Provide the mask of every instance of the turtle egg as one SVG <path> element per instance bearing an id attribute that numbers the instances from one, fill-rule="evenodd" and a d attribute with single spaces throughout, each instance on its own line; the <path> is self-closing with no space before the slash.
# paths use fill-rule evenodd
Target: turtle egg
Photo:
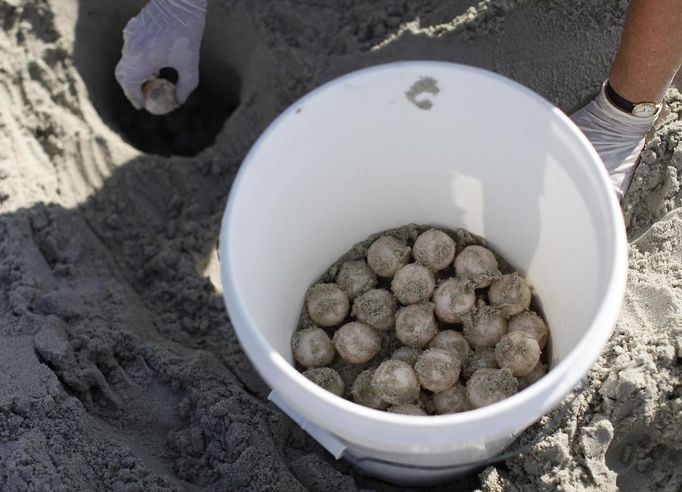
<path id="1" fill-rule="evenodd" d="M 352 300 L 369 290 L 375 287 L 377 283 L 377 275 L 371 270 L 366 261 L 362 260 L 356 260 L 354 261 L 347 261 L 342 264 L 336 278 L 336 282 L 339 287 L 346 292 L 350 300 Z"/>
<path id="2" fill-rule="evenodd" d="M 431 415 L 435 414 L 435 409 L 432 396 L 429 392 L 425 391 L 420 391 L 418 398 L 418 403 L 421 408 L 423 408 L 426 413 Z"/>
<path id="3" fill-rule="evenodd" d="M 375 371 L 372 377 L 371 383 L 373 388 L 381 399 L 393 405 L 400 405 L 414 402 L 417 398 L 420 391 L 419 382 L 414 369 L 405 362 L 393 359 L 389 359 L 381 363 Z"/>
<path id="4" fill-rule="evenodd" d="M 465 379 L 469 379 L 476 370 L 483 368 L 495 369 L 499 368 L 495 355 L 494 349 L 488 348 L 477 348 L 472 353 L 466 362 L 463 369 L 462 374 Z"/>
<path id="5" fill-rule="evenodd" d="M 532 311 L 527 310 L 513 316 L 508 322 L 508 331 L 511 332 L 520 331 L 528 333 L 536 339 L 540 348 L 543 349 L 547 343 L 549 331 L 545 323 L 540 316 Z"/>
<path id="6" fill-rule="evenodd" d="M 436 289 L 433 296 L 433 301 L 435 305 L 435 313 L 438 319 L 446 323 L 456 323 L 461 322 L 463 316 L 471 310 L 474 306 L 476 298 L 474 290 L 468 281 L 454 277 L 447 280 Z"/>
<path id="7" fill-rule="evenodd" d="M 439 271 L 446 268 L 451 264 L 455 257 L 456 246 L 454 240 L 445 233 L 436 229 L 429 229 L 418 236 L 413 246 L 412 252 L 413 256 L 418 262 L 434 271 Z"/>
<path id="8" fill-rule="evenodd" d="M 382 277 L 392 277 L 397 271 L 401 267 L 409 262 L 411 249 L 401 241 L 391 236 L 382 236 L 373 242 L 368 249 L 367 254 L 367 262 L 372 270 L 378 275 Z"/>
<path id="9" fill-rule="evenodd" d="M 518 386 L 518 382 L 509 369 L 487 369 L 483 368 L 476 371 L 468 381 L 466 385 L 467 397 L 474 408 L 478 408 L 495 403 L 511 396 L 517 392 Z"/>
<path id="10" fill-rule="evenodd" d="M 498 309 L 480 302 L 473 314 L 464 321 L 463 333 L 468 342 L 473 346 L 479 348 L 492 348 L 507 331 L 507 322 Z"/>
<path id="11" fill-rule="evenodd" d="M 384 410 L 388 407 L 388 403 L 381 399 L 372 386 L 371 381 L 375 371 L 374 369 L 368 369 L 361 372 L 356 378 L 351 387 L 351 394 L 355 402 L 364 406 L 380 410 Z"/>
<path id="12" fill-rule="evenodd" d="M 422 408 L 415 404 L 403 404 L 401 405 L 395 405 L 388 408 L 388 412 L 393 413 L 408 415 L 417 416 L 426 416 L 427 414 Z"/>
<path id="13" fill-rule="evenodd" d="M 391 289 L 399 301 L 403 304 L 414 304 L 429 299 L 435 287 L 435 280 L 432 272 L 427 268 L 418 264 L 409 264 L 400 268 L 396 273 L 391 283 Z"/>
<path id="14" fill-rule="evenodd" d="M 457 382 L 460 373 L 461 363 L 454 352 L 437 348 L 431 348 L 424 351 L 417 360 L 414 366 L 415 371 L 422 387 L 431 391 L 438 392 L 446 390 Z"/>
<path id="15" fill-rule="evenodd" d="M 421 348 L 426 347 L 431 340 L 438 332 L 438 326 L 434 314 L 434 305 L 431 303 L 423 303 L 406 306 L 399 309 L 396 314 L 396 336 L 403 344 L 409 347 Z"/>
<path id="16" fill-rule="evenodd" d="M 411 366 L 413 366 L 417 359 L 421 354 L 422 350 L 418 348 L 406 346 L 402 346 L 394 351 L 391 355 L 391 358 L 394 359 L 400 360 L 407 363 Z"/>
<path id="17" fill-rule="evenodd" d="M 295 359 L 300 365 L 307 368 L 314 367 L 320 367 L 328 365 L 333 361 L 335 353 L 333 344 L 326 332 L 320 328 L 316 327 L 311 327 L 295 332 L 292 338 L 292 352 Z"/>
<path id="18" fill-rule="evenodd" d="M 156 115 L 163 115 L 171 112 L 178 107 L 175 84 L 165 79 L 152 79 L 144 83 L 142 90 L 144 102 L 144 108 L 150 113 Z"/>
<path id="19" fill-rule="evenodd" d="M 398 307 L 398 303 L 394 296 L 388 291 L 384 289 L 373 289 L 366 292 L 354 300 L 352 311 L 352 315 L 358 320 L 366 324 L 375 329 L 382 331 L 390 330 L 395 324 L 395 314 Z"/>
<path id="20" fill-rule="evenodd" d="M 541 379 L 547 372 L 547 368 L 542 362 L 538 362 L 538 363 L 535 367 L 530 373 L 525 376 L 518 378 L 519 384 L 519 390 L 524 389 Z"/>
<path id="21" fill-rule="evenodd" d="M 531 289 L 523 278 L 514 272 L 513 274 L 503 275 L 491 283 L 488 293 L 489 301 L 491 305 L 499 307 L 503 315 L 507 317 L 513 316 L 529 308 L 531 300 Z"/>
<path id="22" fill-rule="evenodd" d="M 362 364 L 367 362 L 379 353 L 382 341 L 380 336 L 377 331 L 362 323 L 358 322 L 351 322 L 344 325 L 335 332 L 333 337 L 333 341 L 337 351 L 343 360 L 350 364 Z"/>
<path id="23" fill-rule="evenodd" d="M 320 283 L 311 287 L 308 291 L 306 297 L 307 308 L 310 318 L 318 325 L 322 327 L 330 327 L 338 325 L 343 322 L 348 314 L 350 307 L 349 299 L 346 293 L 333 283 Z"/>
<path id="24" fill-rule="evenodd" d="M 483 288 L 489 286 L 492 279 L 500 276 L 497 260 L 491 251 L 483 246 L 473 245 L 463 249 L 455 259 L 455 271 L 457 276 L 471 278 L 475 283 L 476 288 Z"/>
<path id="25" fill-rule="evenodd" d="M 303 375 L 316 384 L 324 389 L 333 393 L 339 396 L 343 396 L 344 388 L 344 383 L 341 377 L 336 370 L 326 367 L 320 368 L 310 368 L 303 372 Z"/>
<path id="26" fill-rule="evenodd" d="M 535 337 L 525 332 L 517 331 L 508 333 L 501 337 L 496 346 L 495 353 L 496 359 L 501 368 L 509 368 L 515 377 L 525 376 L 531 372 L 536 366 L 540 359 L 541 351 Z"/>
<path id="27" fill-rule="evenodd" d="M 456 352 L 460 361 L 466 361 L 471 350 L 469 344 L 463 335 L 457 331 L 448 329 L 439 332 L 429 343 L 429 347 L 434 348 L 440 348 L 448 350 L 452 350 Z"/>
<path id="28" fill-rule="evenodd" d="M 456 382 L 453 386 L 442 392 L 434 393 L 432 399 L 436 414 L 447 414 L 463 412 L 472 409 L 471 405 L 468 399 L 465 386 L 459 382 Z"/>

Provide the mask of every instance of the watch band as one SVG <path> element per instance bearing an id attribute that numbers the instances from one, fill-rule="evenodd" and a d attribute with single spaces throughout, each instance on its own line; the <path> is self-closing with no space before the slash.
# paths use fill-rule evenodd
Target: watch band
<path id="1" fill-rule="evenodd" d="M 605 87 L 605 92 L 610 101 L 619 108 L 628 114 L 632 114 L 634 107 L 635 109 L 636 104 L 629 101 L 623 97 L 618 94 L 607 80 Z"/>

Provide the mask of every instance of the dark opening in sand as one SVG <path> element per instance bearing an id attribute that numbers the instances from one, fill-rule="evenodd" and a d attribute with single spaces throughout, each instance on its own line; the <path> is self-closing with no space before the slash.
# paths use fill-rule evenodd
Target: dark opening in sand
<path id="1" fill-rule="evenodd" d="M 119 2 L 97 1 L 80 3 L 75 48 L 75 59 L 76 65 L 87 86 L 92 103 L 103 120 L 128 143 L 143 152 L 165 156 L 175 155 L 192 156 L 213 145 L 225 122 L 240 103 L 241 78 L 225 55 L 225 50 L 215 42 L 216 36 L 205 37 L 202 46 L 199 86 L 181 107 L 169 114 L 161 116 L 152 115 L 143 110 L 136 110 L 125 97 L 114 76 L 114 69 L 120 58 L 122 43 L 122 31 L 129 19 L 138 13 L 141 6 L 140 2 L 133 0 L 123 0 Z M 214 11 L 214 15 L 220 15 L 221 11 Z"/>

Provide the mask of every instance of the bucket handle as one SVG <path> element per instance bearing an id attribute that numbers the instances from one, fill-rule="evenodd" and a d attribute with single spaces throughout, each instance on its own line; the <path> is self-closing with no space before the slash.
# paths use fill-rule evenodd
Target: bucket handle
<path id="1" fill-rule="evenodd" d="M 329 432 L 320 428 L 311 422 L 306 420 L 285 402 L 275 391 L 271 391 L 268 398 L 271 401 L 300 426 L 305 431 L 309 434 L 333 456 L 338 460 L 343 456 L 347 448 L 345 444 L 335 436 Z"/>

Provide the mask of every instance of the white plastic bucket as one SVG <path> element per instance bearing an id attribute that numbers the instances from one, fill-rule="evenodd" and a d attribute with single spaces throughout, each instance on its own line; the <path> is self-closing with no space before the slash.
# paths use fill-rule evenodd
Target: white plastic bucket
<path id="1" fill-rule="evenodd" d="M 226 303 L 233 326 L 247 355 L 273 391 L 270 398 L 337 457 L 345 457 L 370 474 L 401 483 L 431 483 L 447 479 L 500 452 L 514 436 L 556 406 L 589 370 L 604 346 L 618 315 L 626 282 L 626 241 L 620 209 L 599 157 L 581 133 L 561 111 L 525 87 L 493 73 L 467 66 L 435 62 L 406 62 L 375 67 L 347 75 L 313 91 L 282 114 L 259 139 L 243 163 L 230 194 L 220 237 L 221 270 Z M 374 233 L 408 223 L 427 224 L 454 229 L 461 227 L 482 236 L 527 277 L 534 287 L 551 330 L 551 371 L 540 381 L 508 399 L 473 411 L 443 416 L 415 417 L 375 411 L 335 396 L 310 382 L 291 365 L 290 338 L 297 324 L 306 289 L 349 247 Z"/>

